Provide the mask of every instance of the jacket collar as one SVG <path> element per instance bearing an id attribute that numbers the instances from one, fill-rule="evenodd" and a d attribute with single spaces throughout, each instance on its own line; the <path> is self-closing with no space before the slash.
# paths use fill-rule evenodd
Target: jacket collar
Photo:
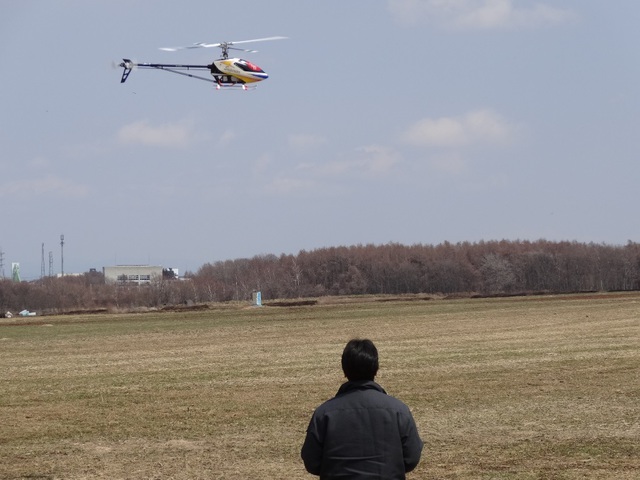
<path id="1" fill-rule="evenodd" d="M 387 393 L 381 386 L 374 381 L 364 380 L 360 380 L 356 381 L 348 381 L 341 385 L 336 395 L 337 396 L 345 394 L 354 391 L 360 391 L 373 389 L 385 394 Z"/>

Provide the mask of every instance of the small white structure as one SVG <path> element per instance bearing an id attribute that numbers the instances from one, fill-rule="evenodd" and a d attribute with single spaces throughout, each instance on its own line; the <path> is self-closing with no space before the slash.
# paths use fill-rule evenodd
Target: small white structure
<path id="1" fill-rule="evenodd" d="M 252 295 L 253 305 L 256 306 L 262 306 L 261 292 L 259 291 L 254 291 Z"/>

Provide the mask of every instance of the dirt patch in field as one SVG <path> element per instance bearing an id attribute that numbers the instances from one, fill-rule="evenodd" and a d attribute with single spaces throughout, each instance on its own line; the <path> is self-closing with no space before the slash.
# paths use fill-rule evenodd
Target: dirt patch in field
<path id="1" fill-rule="evenodd" d="M 263 303 L 264 306 L 271 307 L 285 307 L 308 306 L 318 305 L 318 300 L 286 300 L 281 301 L 272 301 Z"/>

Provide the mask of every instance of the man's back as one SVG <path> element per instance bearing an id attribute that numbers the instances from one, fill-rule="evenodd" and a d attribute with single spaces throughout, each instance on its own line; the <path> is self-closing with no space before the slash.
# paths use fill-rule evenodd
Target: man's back
<path id="1" fill-rule="evenodd" d="M 423 444 L 418 435 L 414 420 L 407 406 L 400 401 L 387 395 L 377 383 L 365 380 L 348 382 L 343 384 L 335 397 L 321 405 L 314 413 L 308 428 L 305 442 L 302 449 L 302 456 L 307 470 L 323 479 L 346 477 L 353 479 L 361 478 L 404 479 L 405 473 L 412 470 L 418 464 Z"/>

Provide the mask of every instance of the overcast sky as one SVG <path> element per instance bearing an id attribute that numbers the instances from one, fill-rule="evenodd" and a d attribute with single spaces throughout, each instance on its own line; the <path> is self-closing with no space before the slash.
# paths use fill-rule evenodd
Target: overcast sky
<path id="1" fill-rule="evenodd" d="M 10 276 L 12 262 L 20 262 L 23 279 L 39 279 L 43 242 L 47 275 L 52 251 L 54 274 L 61 271 L 60 235 L 64 233 L 64 269 L 67 274 L 117 264 L 154 264 L 196 272 L 203 263 L 268 254 L 292 254 L 324 247 L 397 242 L 405 245 L 487 240 L 563 240 L 621 245 L 640 240 L 640 161 L 640 3 L 636 0 L 339 0 L 270 0 L 157 2 L 153 0 L 3 0 L 0 18 L 0 243 L 6 276 Z M 251 39 L 278 35 L 289 39 L 246 45 L 260 51 L 240 55 L 265 69 L 270 76 L 253 91 L 216 91 L 211 84 L 161 71 L 136 70 L 120 85 L 121 69 L 111 66 L 126 57 L 142 62 L 209 63 L 219 55 L 218 49 L 164 52 L 159 47 Z"/>

